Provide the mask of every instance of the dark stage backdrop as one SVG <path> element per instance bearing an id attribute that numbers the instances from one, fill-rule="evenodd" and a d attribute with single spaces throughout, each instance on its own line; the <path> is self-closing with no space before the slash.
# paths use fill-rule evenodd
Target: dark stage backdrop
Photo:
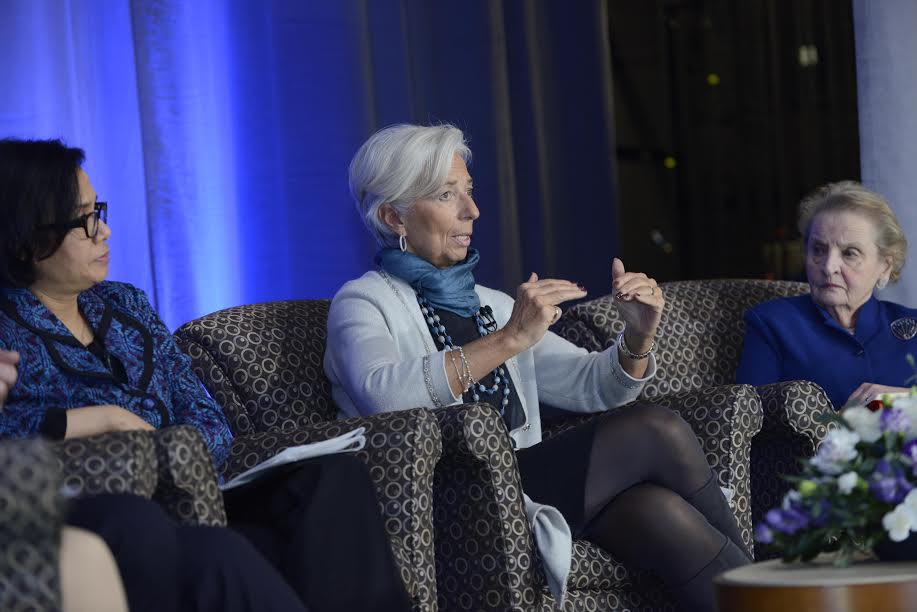
<path id="1" fill-rule="evenodd" d="M 482 216 L 475 228 L 475 244 L 483 254 L 478 281 L 510 291 L 531 271 L 578 280 L 596 295 L 607 292 L 610 264 L 618 243 L 606 2 L 583 0 L 576 3 L 473 0 L 434 3 L 421 0 L 5 0 L 0 9 L 0 136 L 59 138 L 87 150 L 87 170 L 101 198 L 108 200 L 113 231 L 111 277 L 145 288 L 169 327 L 218 308 L 273 299 L 330 297 L 343 282 L 369 269 L 374 251 L 346 191 L 346 167 L 355 149 L 374 129 L 397 122 L 453 122 L 466 131 L 475 157 L 471 168 Z"/>

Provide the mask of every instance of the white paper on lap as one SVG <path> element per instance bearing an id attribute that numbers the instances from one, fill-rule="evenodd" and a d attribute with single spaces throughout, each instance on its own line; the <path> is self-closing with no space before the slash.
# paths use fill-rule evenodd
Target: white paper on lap
<path id="1" fill-rule="evenodd" d="M 360 427 L 345 434 L 318 442 L 304 445 L 289 447 L 267 460 L 242 473 L 225 483 L 220 485 L 220 489 L 224 491 L 238 487 L 260 478 L 283 466 L 315 457 L 333 454 L 358 451 L 364 448 L 366 443 L 365 432 L 365 427 Z"/>

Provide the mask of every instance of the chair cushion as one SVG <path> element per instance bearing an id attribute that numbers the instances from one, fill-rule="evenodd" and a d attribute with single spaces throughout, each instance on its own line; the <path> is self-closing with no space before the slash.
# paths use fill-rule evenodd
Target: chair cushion
<path id="1" fill-rule="evenodd" d="M 323 358 L 326 341 L 326 323 L 330 302 L 326 300 L 296 300 L 247 305 L 221 310 L 184 324 L 175 333 L 176 340 L 184 351 L 191 356 L 195 373 L 225 412 L 235 435 L 272 430 L 293 431 L 301 427 L 333 420 L 338 412 L 331 399 L 330 385 L 323 371 Z"/>

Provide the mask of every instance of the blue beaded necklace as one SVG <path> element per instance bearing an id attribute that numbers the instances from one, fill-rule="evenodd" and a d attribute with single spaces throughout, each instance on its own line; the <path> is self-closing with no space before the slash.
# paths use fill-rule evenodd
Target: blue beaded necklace
<path id="1" fill-rule="evenodd" d="M 473 384 L 470 390 L 472 394 L 472 399 L 476 402 L 480 401 L 479 393 L 496 394 L 502 389 L 502 398 L 499 411 L 502 417 L 509 402 L 509 397 L 512 392 L 502 364 L 492 371 L 495 383 L 489 387 L 480 383 Z M 418 303 L 422 313 L 434 337 L 442 345 L 451 351 L 455 349 L 452 338 L 448 333 L 434 309 L 420 293 L 415 291 Z M 491 333 L 487 327 L 487 323 L 482 315 L 482 308 L 473 316 L 477 325 L 479 334 L 483 337 Z"/>

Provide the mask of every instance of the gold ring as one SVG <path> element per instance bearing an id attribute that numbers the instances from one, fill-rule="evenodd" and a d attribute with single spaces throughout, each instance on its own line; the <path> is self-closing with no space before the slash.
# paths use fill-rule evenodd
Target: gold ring
<path id="1" fill-rule="evenodd" d="M 555 315 L 552 321 L 552 322 L 556 322 L 561 317 L 562 313 L 561 309 L 559 307 L 555 306 Z"/>

